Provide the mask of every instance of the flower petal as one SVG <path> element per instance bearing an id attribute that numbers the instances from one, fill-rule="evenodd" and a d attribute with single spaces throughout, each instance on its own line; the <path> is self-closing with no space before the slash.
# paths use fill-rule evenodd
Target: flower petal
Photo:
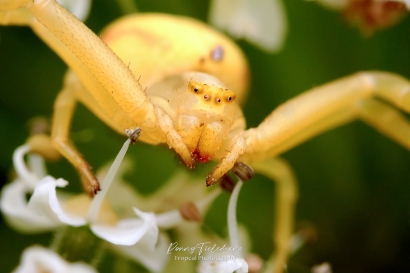
<path id="1" fill-rule="evenodd" d="M 26 186 L 21 180 L 17 180 L 4 187 L 1 193 L 1 199 L 0 206 L 5 217 L 12 227 L 22 232 L 26 232 L 33 233 L 47 231 L 66 224 L 77 226 L 85 225 L 85 219 L 67 214 L 62 208 L 56 194 L 56 187 L 64 187 L 68 182 L 62 179 L 55 180 L 52 176 L 47 176 L 40 181 L 36 187 L 29 201 L 26 201 L 26 195 L 29 191 Z"/>
<path id="2" fill-rule="evenodd" d="M 27 192 L 26 184 L 23 181 L 17 180 L 3 187 L 1 194 L 0 207 L 7 223 L 15 229 L 21 232 L 29 233 L 44 232 L 55 228 L 61 226 L 61 222 L 51 219 L 45 215 L 31 210 L 27 206 L 26 196 Z"/>
<path id="3" fill-rule="evenodd" d="M 88 17 L 90 11 L 91 5 L 91 0 L 56 0 L 80 20 L 83 21 Z"/>
<path id="4" fill-rule="evenodd" d="M 210 17 L 210 22 L 218 28 L 227 30 L 233 36 L 237 38 L 243 38 L 265 50 L 271 52 L 280 50 L 284 43 L 287 27 L 286 17 L 283 5 L 280 0 L 213 0 L 211 4 Z"/>
<path id="5" fill-rule="evenodd" d="M 39 181 L 40 177 L 39 177 L 34 173 L 29 170 L 28 169 L 26 164 L 24 160 L 24 156 L 30 151 L 30 146 L 26 144 L 19 147 L 14 151 L 13 156 L 13 164 L 16 172 L 21 181 L 25 184 L 27 188 L 33 190 Z"/>
<path id="6" fill-rule="evenodd" d="M 30 199 L 27 208 L 39 214 L 43 214 L 53 220 L 73 226 L 81 226 L 86 224 L 86 220 L 82 217 L 75 216 L 64 211 L 60 204 L 60 202 L 57 197 L 56 187 L 64 187 L 69 183 L 62 179 L 57 179 L 57 180 L 50 176 L 48 176 L 42 179 L 41 184 L 36 187 L 33 194 Z"/>
<path id="7" fill-rule="evenodd" d="M 231 273 L 239 269 L 243 272 L 248 272 L 248 266 L 245 260 L 231 255 L 225 256 L 206 256 L 203 258 L 209 260 L 201 260 L 198 266 L 197 271 L 199 273 Z"/>
<path id="8" fill-rule="evenodd" d="M 170 243 L 170 240 L 167 235 L 163 234 L 159 234 L 158 242 L 154 249 L 151 249 L 149 246 L 148 237 L 143 237 L 140 242 L 132 246 L 114 246 L 114 249 L 118 252 L 140 263 L 152 272 L 162 272 L 169 258 L 169 255 L 166 255 L 167 249 Z"/>
<path id="9" fill-rule="evenodd" d="M 112 226 L 99 224 L 92 224 L 90 227 L 94 234 L 99 237 L 113 244 L 120 245 L 124 245 L 128 246 L 133 245 L 140 241 L 144 237 L 148 237 L 149 247 L 150 249 L 154 249 L 156 243 L 158 238 L 158 228 L 156 224 L 156 219 L 154 213 L 146 213 L 142 212 L 135 208 L 134 207 L 134 212 L 141 218 L 136 218 L 124 219 L 117 222 L 116 226 Z"/>
<path id="10" fill-rule="evenodd" d="M 20 265 L 12 273 L 40 273 L 44 272 L 55 273 L 96 273 L 97 271 L 93 268 L 83 263 L 73 263 L 71 264 L 62 259 L 59 255 L 52 251 L 48 249 L 44 248 L 40 246 L 33 246 L 26 249 L 23 253 Z"/>

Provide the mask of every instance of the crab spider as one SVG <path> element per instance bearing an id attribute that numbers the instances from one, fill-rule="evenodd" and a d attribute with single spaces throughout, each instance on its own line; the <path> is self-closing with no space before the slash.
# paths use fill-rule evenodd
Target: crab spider
<path id="1" fill-rule="evenodd" d="M 167 16 L 147 17 L 155 22 L 150 25 L 145 22 L 135 22 L 144 26 L 142 31 L 138 26 L 136 31 L 130 31 L 127 27 L 133 28 L 125 21 L 121 21 L 108 28 L 101 36 L 123 60 L 122 62 L 95 36 L 79 22 L 53 1 L 15 1 L 10 3 L 2 1 L 0 7 L 7 10 L 27 5 L 36 20 L 21 10 L 7 12 L 8 24 L 27 24 L 63 58 L 74 72 L 68 72 L 64 87 L 57 100 L 53 129 L 53 137 L 58 148 L 80 171 L 92 185 L 86 187 L 93 191 L 98 190 L 98 185 L 86 163 L 68 141 L 68 130 L 75 99 L 83 102 L 99 117 L 118 132 L 138 126 L 142 128 L 141 140 L 153 144 L 166 143 L 176 151 L 188 166 L 193 166 L 194 161 L 206 161 L 213 159 L 222 161 L 207 178 L 207 183 L 212 184 L 232 167 L 236 161 L 244 161 L 263 173 L 259 162 L 278 155 L 324 131 L 357 118 L 361 118 L 403 145 L 409 148 L 409 125 L 396 109 L 383 102 L 370 98 L 377 96 L 406 111 L 410 109 L 408 94 L 409 88 L 408 81 L 396 75 L 379 72 L 360 73 L 311 90 L 287 102 L 274 111 L 257 128 L 245 130 L 245 123 L 238 102 L 244 99 L 247 82 L 247 66 L 242 54 L 233 43 L 208 29 L 194 22 Z M 130 60 L 122 39 L 132 39 L 132 34 L 136 34 L 147 43 L 146 50 L 138 46 L 137 56 L 147 56 L 150 49 L 158 49 L 152 54 L 159 54 L 161 48 L 167 50 L 178 40 L 168 36 L 169 42 L 156 43 L 154 32 L 163 30 L 162 36 L 170 33 L 160 22 L 183 22 L 182 27 L 195 27 L 194 33 L 198 34 L 196 27 L 203 27 L 201 38 L 208 32 L 213 40 L 200 43 L 201 47 L 196 44 L 198 38 L 186 39 L 186 46 L 179 48 L 180 56 L 173 52 L 157 62 L 154 55 L 146 60 Z M 291 212 L 295 196 L 293 189 L 286 201 Z M 195 70 L 212 74 L 218 78 L 200 73 L 185 73 L 186 70 Z M 182 63 L 186 59 L 184 65 L 168 67 L 166 61 Z M 278 244 L 285 245 L 289 235 L 284 235 Z M 292 223 L 289 219 L 282 223 Z M 171 90 L 162 88 L 172 86 Z M 291 230 L 291 225 L 286 230 Z"/>

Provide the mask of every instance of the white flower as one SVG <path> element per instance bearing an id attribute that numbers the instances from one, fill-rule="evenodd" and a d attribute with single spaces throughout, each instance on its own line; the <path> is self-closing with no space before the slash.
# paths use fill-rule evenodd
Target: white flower
<path id="1" fill-rule="evenodd" d="M 198 265 L 197 272 L 200 273 L 231 273 L 236 271 L 240 273 L 248 272 L 248 265 L 246 261 L 241 257 L 241 253 L 237 250 L 234 254 L 227 251 L 219 252 L 215 255 L 207 255 L 203 257 Z M 228 224 L 229 234 L 231 246 L 237 249 L 243 249 L 239 242 L 239 238 L 238 227 L 236 219 L 236 207 L 239 194 L 241 188 L 244 183 L 239 179 L 232 193 L 229 201 L 228 210 Z"/>
<path id="2" fill-rule="evenodd" d="M 48 176 L 40 180 L 29 201 L 26 201 L 26 194 L 30 193 L 21 180 L 17 180 L 4 187 L 1 193 L 1 201 L 0 206 L 6 220 L 12 227 L 21 232 L 30 233 L 34 233 L 52 230 L 66 224 L 74 226 L 86 225 L 85 219 L 71 215 L 62 208 L 56 194 L 56 187 L 63 187 L 67 185 L 67 181 L 60 179 L 57 180 L 50 176 Z"/>
<path id="3" fill-rule="evenodd" d="M 178 174 L 172 177 L 166 185 L 154 195 L 147 197 L 141 195 L 120 179 L 116 179 L 111 191 L 108 192 L 129 145 L 129 140 L 127 140 L 118 155 L 108 172 L 103 172 L 102 190 L 92 199 L 87 194 L 73 195 L 59 191 L 69 183 L 64 180 L 46 176 L 43 159 L 36 155 L 30 154 L 30 150 L 36 150 L 28 144 L 18 147 L 13 156 L 13 162 L 18 178 L 11 183 L 3 187 L 0 198 L 0 207 L 5 219 L 9 224 L 20 232 L 31 233 L 50 231 L 62 226 L 72 226 L 77 227 L 87 225 L 96 236 L 110 243 L 110 248 L 142 264 L 153 272 L 161 272 L 169 257 L 165 253 L 170 242 L 167 235 L 160 233 L 159 228 L 166 229 L 173 228 L 190 217 L 183 214 L 183 210 L 174 209 L 169 211 L 170 207 L 178 207 L 193 199 L 197 200 L 193 206 L 197 208 L 198 213 L 203 213 L 211 202 L 221 191 L 217 190 L 210 191 L 198 183 L 187 183 L 193 181 L 184 175 Z M 151 212 L 143 212 L 136 208 L 141 206 L 150 204 L 151 208 L 144 206 L 144 210 L 165 211 L 158 214 Z M 28 167 L 23 158 L 28 153 Z M 26 199 L 27 194 L 31 194 L 30 199 Z M 119 174 L 124 173 L 124 166 Z M 112 201 L 113 207 L 107 200 Z"/>
<path id="4" fill-rule="evenodd" d="M 157 219 L 154 213 L 146 213 L 134 208 L 134 217 L 119 220 L 107 202 L 103 202 L 104 191 L 100 192 L 93 200 L 84 194 L 75 196 L 67 194 L 58 194 L 55 188 L 63 188 L 69 183 L 62 179 L 56 179 L 50 176 L 41 178 L 41 164 L 31 164 L 36 165 L 31 172 L 24 163 L 24 155 L 30 151 L 28 144 L 16 149 L 14 156 L 15 169 L 19 177 L 14 181 L 3 188 L 0 199 L 0 207 L 7 222 L 18 231 L 32 233 L 53 230 L 58 227 L 66 225 L 78 227 L 88 224 L 95 235 L 115 245 L 127 248 L 126 252 L 134 253 L 143 252 L 145 257 L 159 258 L 158 251 L 165 253 L 166 249 L 158 249 L 169 240 L 161 235 L 162 242 L 158 242 L 159 229 L 156 223 Z M 153 271 L 160 271 L 165 264 L 165 259 L 157 259 L 154 265 L 151 261 L 148 265 L 143 258 L 139 261 Z M 115 172 L 123 158 L 116 158 L 120 162 L 114 163 L 106 177 L 112 176 L 110 172 Z M 128 140 L 120 152 L 120 157 L 124 156 L 128 144 Z M 107 193 L 109 185 L 103 181 L 104 188 Z M 26 194 L 33 192 L 30 199 L 26 201 Z"/>
<path id="5" fill-rule="evenodd" d="M 68 10 L 80 20 L 83 21 L 88 17 L 91 7 L 91 0 L 57 0 L 57 2 L 58 2 Z"/>
<path id="6" fill-rule="evenodd" d="M 51 273 L 96 273 L 97 271 L 93 268 L 83 263 L 69 263 L 62 259 L 59 255 L 52 251 L 48 249 L 44 248 L 40 246 L 33 246 L 28 248 L 23 252 L 21 262 L 19 266 L 12 273 L 42 273 L 46 272 Z"/>
<path id="7" fill-rule="evenodd" d="M 279 51 L 284 43 L 285 37 L 287 30 L 287 23 L 284 8 L 281 0 L 213 0 L 211 4 L 209 20 L 212 24 L 221 29 L 225 30 L 233 36 L 237 38 L 243 38 L 266 51 L 271 52 Z"/>
<path id="8" fill-rule="evenodd" d="M 151 243 L 153 242 L 145 242 L 150 237 L 143 237 L 141 240 L 141 245 L 137 247 L 137 245 L 129 246 L 119 246 L 114 245 L 110 246 L 117 252 L 120 253 L 129 258 L 134 260 L 141 261 L 149 269 L 153 272 L 161 272 L 168 260 L 169 256 L 165 255 L 165 254 L 170 243 L 169 237 L 163 233 L 160 232 L 157 245 L 154 247 Z"/>

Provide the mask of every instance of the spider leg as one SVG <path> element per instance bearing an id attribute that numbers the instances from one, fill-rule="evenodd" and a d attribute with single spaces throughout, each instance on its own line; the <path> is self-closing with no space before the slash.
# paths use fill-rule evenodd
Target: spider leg
<path id="1" fill-rule="evenodd" d="M 124 128 L 133 128 L 137 127 L 134 121 L 129 118 L 126 114 L 110 96 L 103 87 L 76 56 L 58 39 L 31 15 L 27 9 L 19 9 L 19 10 L 0 13 L 0 20 L 2 24 L 15 24 L 29 25 L 38 36 L 47 44 L 71 67 L 75 69 L 77 73 L 84 76 L 84 83 L 89 89 L 94 91 L 92 94 L 83 86 L 72 71 L 68 71 L 64 81 L 64 87 L 55 101 L 55 108 L 52 126 L 52 140 L 55 148 L 75 166 L 81 175 L 84 189 L 92 195 L 99 190 L 99 184 L 92 172 L 89 165 L 69 140 L 69 130 L 76 101 L 80 101 L 84 104 L 102 120 L 119 133 L 124 134 Z"/>
<path id="2" fill-rule="evenodd" d="M 297 97 L 282 105 L 264 120 L 258 128 L 246 130 L 244 134 L 248 145 L 246 151 L 238 160 L 243 160 L 252 166 L 257 172 L 261 172 L 270 177 L 275 177 L 267 172 L 275 172 L 275 162 L 266 159 L 278 155 L 303 142 L 323 132 L 356 119 L 361 119 L 379 131 L 410 150 L 410 123 L 400 110 L 390 105 L 391 104 L 409 113 L 410 107 L 410 82 L 403 78 L 389 73 L 372 72 L 357 74 L 314 89 Z M 297 197 L 296 181 L 292 184 L 287 185 L 288 193 L 283 188 L 277 197 L 276 221 L 277 225 L 275 236 L 279 253 L 273 258 L 274 272 L 281 272 L 288 256 L 288 247 L 290 235 L 293 231 L 294 203 Z M 388 102 L 384 102 L 370 96 L 376 96 Z"/>
<path id="3" fill-rule="evenodd" d="M 370 99 L 359 102 L 358 107 L 359 115 L 362 120 L 375 128 L 375 129 L 389 137 L 409 150 L 410 150 L 410 123 L 408 119 L 399 111 L 395 108 L 384 102 L 378 100 Z"/>
<path id="4" fill-rule="evenodd" d="M 92 195 L 99 191 L 99 184 L 97 180 L 94 176 L 89 165 L 69 140 L 69 134 L 72 117 L 75 109 L 76 102 L 79 101 L 86 105 L 93 113 L 119 133 L 124 134 L 124 126 L 131 128 L 137 128 L 135 122 L 122 112 L 114 112 L 113 115 L 107 115 L 107 109 L 103 109 L 95 100 L 91 95 L 78 80 L 76 75 L 70 70 L 68 70 L 64 79 L 64 86 L 58 95 L 55 102 L 52 126 L 52 141 L 56 149 L 76 167 L 82 178 L 83 188 Z"/>
<path id="5" fill-rule="evenodd" d="M 259 151 L 255 151 L 252 153 L 246 153 L 239 157 L 239 161 L 261 161 L 267 159 L 272 158 L 285 152 L 310 139 L 319 134 L 331 129 L 345 124 L 352 121 L 357 118 L 357 109 L 353 107 L 346 107 L 310 125 L 302 130 L 297 134 L 291 136 L 279 144 L 270 148 L 266 150 Z"/>
<path id="6" fill-rule="evenodd" d="M 164 139 L 163 133 L 159 130 L 153 106 L 138 82 L 134 77 L 132 73 L 112 51 L 90 30 L 81 22 L 61 6 L 54 0 L 38 0 L 26 6 L 31 12 L 31 16 L 27 16 L 26 9 L 21 9 L 25 12 L 10 11 L 0 13 L 0 23 L 7 24 L 29 25 L 75 72 L 95 99 L 106 109 L 105 104 L 112 108 L 113 103 L 110 101 L 115 101 L 115 107 L 123 111 L 139 124 L 144 123 L 145 127 L 144 134 L 150 135 L 144 138 L 151 139 L 150 143 L 159 143 L 158 139 Z M 21 3 L 30 1 L 15 1 Z M 0 9 L 3 4 L 0 0 Z"/>
<path id="7" fill-rule="evenodd" d="M 81 175 L 82 178 L 83 188 L 92 195 L 96 194 L 101 189 L 97 179 L 95 177 L 92 172 L 89 164 L 87 163 L 69 140 L 68 136 L 69 136 L 70 125 L 76 102 L 74 91 L 69 84 L 65 84 L 62 90 L 58 95 L 54 107 L 54 113 L 52 123 L 52 132 L 51 132 L 53 144 L 57 150 L 67 158 L 77 169 Z"/>
<path id="8" fill-rule="evenodd" d="M 132 73 L 112 51 L 89 29 L 73 15 L 60 5 L 54 0 L 39 0 L 32 2 L 28 7 L 35 18 L 60 40 L 80 59 L 87 68 L 109 93 L 112 97 L 137 123 L 142 122 L 148 117 L 141 115 L 142 109 L 151 114 L 149 118 L 156 118 L 153 114 L 153 106 Z M 81 79 L 83 75 L 78 75 Z"/>
<path id="9" fill-rule="evenodd" d="M 278 273 L 282 272 L 285 265 L 288 259 L 289 253 L 290 240 L 293 233 L 294 225 L 294 218 L 295 206 L 298 194 L 298 188 L 296 178 L 287 162 L 279 158 L 274 158 L 263 161 L 251 163 L 252 168 L 257 172 L 266 176 L 276 182 L 275 213 L 273 240 L 276 247 L 276 253 L 269 258 L 268 266 L 272 268 L 265 272 L 273 272 Z"/>
<path id="10" fill-rule="evenodd" d="M 143 133 L 139 139 L 148 143 L 154 144 L 163 143 L 165 138 L 160 130 L 155 126 L 150 125 L 147 120 L 156 120 L 155 114 L 152 119 L 148 118 L 143 122 L 139 124 L 129 116 L 117 101 L 113 100 L 111 95 L 75 54 L 68 48 L 55 36 L 39 22 L 33 18 L 30 22 L 30 26 L 35 33 L 51 48 L 57 53 L 72 70 L 80 80 L 76 79 L 78 83 L 83 83 L 77 85 L 75 94 L 78 100 L 88 107 L 91 111 L 108 125 L 120 134 L 124 134 L 124 129 L 135 128 L 143 123 Z M 143 108 L 140 112 L 144 112 Z"/>
<path id="11" fill-rule="evenodd" d="M 394 112 L 396 116 L 400 116 L 399 112 L 386 104 L 367 99 L 373 96 L 377 96 L 389 102 L 406 111 L 410 111 L 410 82 L 403 78 L 394 74 L 379 72 L 369 72 L 356 74 L 316 88 L 300 95 L 280 106 L 267 117 L 258 127 L 245 131 L 244 135 L 246 140 L 247 148 L 242 158 L 250 160 L 257 160 L 277 155 L 322 132 L 343 124 L 357 118 L 361 118 L 406 147 L 410 147 L 410 140 L 406 135 L 406 129 L 397 130 L 400 128 L 408 128 L 409 126 L 404 117 L 400 118 L 395 118 L 395 122 L 399 122 L 400 126 L 394 123 L 385 121 L 387 116 Z M 379 105 L 375 111 L 375 104 Z"/>
<path id="12" fill-rule="evenodd" d="M 214 159 L 220 160 L 219 164 L 213 169 L 206 179 L 206 186 L 210 186 L 214 184 L 225 174 L 233 167 L 235 163 L 238 159 L 240 155 L 244 153 L 246 149 L 246 144 L 243 135 L 239 133 L 233 137 L 228 137 L 227 141 L 223 145 L 220 149 L 221 154 L 223 154 L 223 157 L 217 154 Z"/>
<path id="13" fill-rule="evenodd" d="M 76 99 L 81 101 L 105 122 L 123 135 L 125 129 L 141 126 L 143 133 L 139 139 L 152 144 L 164 143 L 168 139 L 168 145 L 176 150 L 188 166 L 193 167 L 193 162 L 188 150 L 182 143 L 173 129 L 166 125 L 169 118 L 165 114 L 161 114 L 162 121 L 157 120 L 157 113 L 138 82 L 134 77 L 131 72 L 113 52 L 89 29 L 53 0 L 39 0 L 28 6 L 33 15 L 29 14 L 27 9 L 20 9 L 25 12 L 10 11 L 0 13 L 0 23 L 7 24 L 18 24 L 29 25 L 37 35 L 41 38 L 62 58 L 77 75 L 84 85 L 81 91 L 75 93 Z M 82 168 L 86 172 L 82 175 L 91 179 L 87 173 L 86 168 Z M 71 154 L 66 152 L 62 154 L 67 157 Z M 67 158 L 72 162 L 72 158 Z M 90 180 L 91 184 L 95 183 Z"/>
<path id="14" fill-rule="evenodd" d="M 54 52 L 58 54 L 61 59 L 78 75 L 86 88 L 76 93 L 78 93 L 81 97 L 83 92 L 91 93 L 93 98 L 92 103 L 98 103 L 108 115 L 112 113 L 120 111 L 124 112 L 121 108 L 119 104 L 114 101 L 108 92 L 98 80 L 75 54 L 62 42 L 47 29 L 43 24 L 36 20 L 27 8 L 21 8 L 21 9 L 4 12 L 0 12 L 0 25 L 22 25 L 29 26 Z M 90 103 L 86 105 L 89 106 Z"/>
<path id="15" fill-rule="evenodd" d="M 5 11 L 9 10 L 13 10 L 24 7 L 25 6 L 29 4 L 33 0 L 0 0 L 0 10 Z"/>
<path id="16" fill-rule="evenodd" d="M 184 162 L 189 168 L 194 168 L 195 163 L 189 150 L 183 142 L 181 137 L 175 129 L 173 125 L 172 119 L 159 107 L 155 107 L 155 111 L 159 125 L 161 129 L 165 134 L 169 147 L 174 149 Z"/>
<path id="17" fill-rule="evenodd" d="M 24 8 L 20 8 L 15 10 L 11 10 L 7 11 L 3 10 L 1 6 L 0 7 L 0 25 L 11 25 L 24 26 L 29 25 L 31 20 L 33 16 L 31 14 L 28 9 Z"/>

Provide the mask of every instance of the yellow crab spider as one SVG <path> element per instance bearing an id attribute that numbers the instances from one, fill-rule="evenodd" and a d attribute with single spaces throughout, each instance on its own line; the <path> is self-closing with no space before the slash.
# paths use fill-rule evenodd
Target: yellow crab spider
<path id="1" fill-rule="evenodd" d="M 287 165 L 279 160 L 270 159 L 322 132 L 355 119 L 360 118 L 405 147 L 410 148 L 410 125 L 397 108 L 410 112 L 410 82 L 400 76 L 383 72 L 362 72 L 315 88 L 283 104 L 275 110 L 256 128 L 246 129 L 240 105 L 246 95 L 249 74 L 246 59 L 236 45 L 225 37 L 202 24 L 191 19 L 155 14 L 129 16 L 110 25 L 101 35 L 102 40 L 53 0 L 0 0 L 0 20 L 2 24 L 28 25 L 72 68 L 65 77 L 64 86 L 56 101 L 53 120 L 52 137 L 56 147 L 79 171 L 86 181 L 85 188 L 93 192 L 98 191 L 99 186 L 86 162 L 68 140 L 69 127 L 75 102 L 81 101 L 113 129 L 123 134 L 125 129 L 142 128 L 140 140 L 152 144 L 165 143 L 176 151 L 188 167 L 193 167 L 195 163 L 213 160 L 220 162 L 206 178 L 207 185 L 215 184 L 238 160 L 244 162 L 270 177 L 277 179 L 283 187 L 279 201 L 283 209 L 277 209 L 277 226 L 275 238 L 278 253 L 275 264 L 275 272 L 279 272 L 286 261 L 288 245 L 293 223 L 293 208 L 296 196 L 295 181 Z M 269 163 L 275 164 L 275 169 L 269 169 Z"/>

